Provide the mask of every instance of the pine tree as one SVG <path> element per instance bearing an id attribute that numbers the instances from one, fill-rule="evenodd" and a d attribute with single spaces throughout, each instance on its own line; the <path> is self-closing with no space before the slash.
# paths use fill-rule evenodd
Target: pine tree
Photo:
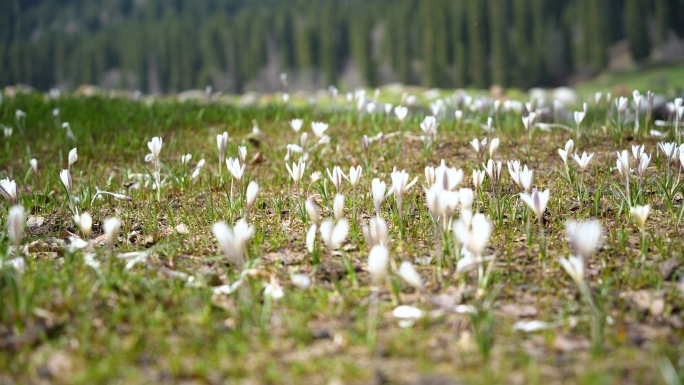
<path id="1" fill-rule="evenodd" d="M 468 67 L 469 65 L 470 84 L 475 87 L 487 87 L 487 44 L 486 3 L 483 1 L 468 1 L 468 15 L 467 20 L 468 30 L 469 58 Z"/>
<path id="2" fill-rule="evenodd" d="M 507 86 L 508 82 L 508 72 L 509 64 L 507 48 L 508 10 L 508 6 L 509 0 L 490 0 L 488 5 L 489 15 L 491 58 L 491 74 L 492 82 L 501 86 Z"/>
<path id="3" fill-rule="evenodd" d="M 452 3 L 451 14 L 451 24 L 452 26 L 451 37 L 452 50 L 453 54 L 454 80 L 456 87 L 465 87 L 468 81 L 467 54 L 467 35 L 465 25 L 465 20 L 466 2 L 462 0 L 457 0 Z"/>
<path id="4" fill-rule="evenodd" d="M 671 26 L 671 16 L 672 8 L 671 10 L 670 0 L 655 0 L 655 18 L 657 30 L 656 33 L 656 39 L 659 44 L 661 44 L 666 40 L 668 36 L 668 32 Z"/>
<path id="5" fill-rule="evenodd" d="M 632 54 L 635 60 L 639 61 L 648 57 L 650 53 L 650 42 L 648 32 L 647 20 L 648 10 L 646 0 L 626 0 L 625 9 L 625 19 L 626 33 Z"/>

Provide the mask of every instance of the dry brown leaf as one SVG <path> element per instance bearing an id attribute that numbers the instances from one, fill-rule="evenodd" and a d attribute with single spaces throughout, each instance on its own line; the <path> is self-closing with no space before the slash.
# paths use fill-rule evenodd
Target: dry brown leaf
<path id="1" fill-rule="evenodd" d="M 578 350 L 585 350 L 590 347 L 590 343 L 588 340 L 580 338 L 574 338 L 560 334 L 555 337 L 553 344 L 553 348 L 557 351 L 564 353 L 572 352 Z"/>
<path id="2" fill-rule="evenodd" d="M 516 304 L 509 303 L 501 306 L 499 310 L 502 315 L 507 316 L 518 318 L 527 317 L 534 317 L 537 315 L 538 311 L 536 307 L 532 305 Z"/>
<path id="3" fill-rule="evenodd" d="M 45 218 L 41 216 L 30 216 L 27 221 L 27 227 L 29 230 L 42 226 L 45 221 Z"/>

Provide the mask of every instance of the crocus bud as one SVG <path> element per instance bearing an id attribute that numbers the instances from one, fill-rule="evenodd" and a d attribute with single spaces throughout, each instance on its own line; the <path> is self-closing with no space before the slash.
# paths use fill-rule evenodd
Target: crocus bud
<path id="1" fill-rule="evenodd" d="M 387 275 L 388 270 L 389 254 L 387 247 L 380 245 L 375 245 L 371 250 L 369 254 L 368 265 L 368 270 L 374 283 L 378 283 L 382 281 Z"/>
<path id="2" fill-rule="evenodd" d="M 238 151 L 239 155 L 240 163 L 245 164 L 247 155 L 247 150 L 245 146 L 238 146 Z"/>
<path id="3" fill-rule="evenodd" d="M 382 203 L 385 198 L 386 184 L 384 181 L 380 181 L 377 177 L 372 180 L 372 194 L 375 208 L 376 212 L 376 216 L 379 216 L 380 207 Z"/>
<path id="4" fill-rule="evenodd" d="M 408 108 L 403 106 L 396 106 L 394 110 L 395 114 L 397 117 L 399 121 L 403 121 L 406 117 L 408 113 Z"/>
<path id="5" fill-rule="evenodd" d="M 432 186 L 435 182 L 436 181 L 435 168 L 432 166 L 426 166 L 425 169 L 425 173 L 426 183 L 428 187 Z"/>
<path id="6" fill-rule="evenodd" d="M 379 217 L 375 217 L 370 220 L 368 226 L 364 226 L 363 231 L 367 243 L 373 246 L 378 245 L 382 245 L 386 246 L 388 243 L 388 237 L 389 237 L 387 224 L 385 220 Z"/>
<path id="7" fill-rule="evenodd" d="M 647 219 L 650 213 L 650 205 L 647 205 L 641 206 L 635 206 L 630 209 L 630 214 L 634 219 L 639 227 L 643 229 L 645 225 Z"/>
<path id="8" fill-rule="evenodd" d="M 253 206 L 257 199 L 259 192 L 259 188 L 258 184 L 254 181 L 251 181 L 248 186 L 246 192 L 246 210 L 250 210 Z"/>
<path id="9" fill-rule="evenodd" d="M 349 178 L 349 180 L 353 188 L 356 188 L 362 174 L 362 167 L 359 165 L 355 167 L 353 165 L 350 169 Z"/>
<path id="10" fill-rule="evenodd" d="M 407 283 L 420 292 L 423 288 L 423 283 L 422 279 L 411 263 L 407 261 L 403 261 L 400 267 L 399 272 L 399 276 Z"/>
<path id="11" fill-rule="evenodd" d="M 343 179 L 347 176 L 344 174 L 339 166 L 334 166 L 332 173 L 331 173 L 329 169 L 325 169 L 331 181 L 336 188 L 336 192 L 337 190 L 339 193 L 342 183 Z"/>
<path id="12" fill-rule="evenodd" d="M 69 195 L 71 195 L 72 191 L 72 179 L 69 170 L 63 169 L 60 173 L 60 178 L 62 182 L 66 188 Z"/>
<path id="13" fill-rule="evenodd" d="M 490 144 L 489 150 L 489 154 L 490 158 L 493 158 L 494 153 L 495 153 L 499 146 L 499 139 L 497 138 L 493 138 Z"/>
<path id="14" fill-rule="evenodd" d="M 119 218 L 107 218 L 103 223 L 103 227 L 108 246 L 112 246 L 117 243 L 121 224 Z"/>
<path id="15" fill-rule="evenodd" d="M 473 203 L 474 199 L 474 195 L 472 190 L 468 188 L 461 188 L 459 191 L 459 201 L 463 209 L 471 210 L 472 208 Z"/>
<path id="16" fill-rule="evenodd" d="M 25 219 L 24 208 L 20 205 L 14 205 L 10 210 L 7 221 L 8 234 L 11 242 L 16 248 L 20 245 L 23 238 L 24 232 Z"/>
<path id="17" fill-rule="evenodd" d="M 340 194 L 337 194 L 334 199 L 333 208 L 334 216 L 336 220 L 341 220 L 344 216 L 344 196 Z"/>
<path id="18" fill-rule="evenodd" d="M 18 199 L 18 191 L 17 186 L 15 181 L 8 178 L 0 180 L 0 194 L 11 204 L 16 204 Z"/>
<path id="19" fill-rule="evenodd" d="M 71 165 L 75 163 L 78 159 L 77 149 L 75 148 L 74 148 L 69 152 L 68 157 L 68 163 L 69 169 Z"/>
<path id="20" fill-rule="evenodd" d="M 482 185 L 484 181 L 485 175 L 485 171 L 483 170 L 473 170 L 473 176 L 472 176 L 474 188 L 477 192 Z M 491 159 L 489 160 L 493 163 Z"/>
<path id="21" fill-rule="evenodd" d="M 307 233 L 306 239 L 306 243 L 307 251 L 311 254 L 314 252 L 315 242 L 317 227 L 316 223 L 313 223 L 309 229 Z"/>
<path id="22" fill-rule="evenodd" d="M 571 220 L 566 223 L 566 235 L 569 243 L 574 252 L 583 258 L 590 258 L 599 248 L 603 231 L 599 221 L 594 219 L 579 222 Z"/>
<path id="23" fill-rule="evenodd" d="M 92 226 L 92 217 L 87 212 L 83 212 L 83 213 L 79 215 L 75 215 L 74 220 L 79 227 L 84 237 L 88 238 L 91 232 Z"/>
<path id="24" fill-rule="evenodd" d="M 308 217 L 310 222 L 316 224 L 320 223 L 320 217 L 317 205 L 315 203 L 312 199 L 307 199 L 305 205 Z"/>

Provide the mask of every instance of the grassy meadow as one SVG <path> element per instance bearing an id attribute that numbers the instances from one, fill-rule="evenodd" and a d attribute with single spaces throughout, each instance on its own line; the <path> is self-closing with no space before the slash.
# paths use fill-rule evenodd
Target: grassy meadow
<path id="1" fill-rule="evenodd" d="M 549 118 L 540 105 L 533 120 L 522 103 L 493 106 L 492 100 L 477 98 L 476 108 L 457 107 L 447 100 L 431 122 L 427 106 L 410 108 L 405 120 L 379 106 L 375 113 L 357 112 L 357 102 L 321 100 L 318 106 L 277 101 L 255 108 L 208 101 L 147 100 L 65 95 L 53 98 L 38 93 L 4 97 L 0 107 L 0 122 L 7 128 L 0 144 L 0 178 L 16 181 L 16 202 L 2 202 L 0 213 L 0 384 L 176 383 L 181 384 L 495 384 L 681 384 L 684 374 L 682 264 L 684 257 L 682 218 L 684 212 L 678 130 L 673 126 L 656 128 L 643 112 L 634 131 L 632 95 L 625 110 L 618 112 L 614 102 L 591 103 L 577 130 L 573 105 Z M 228 133 L 224 156 L 233 162 L 220 161 L 216 137 Z M 594 156 L 582 168 L 569 155 L 585 152 Z M 10 207 L 21 204 L 24 214 L 13 222 Z M 558 154 L 573 139 L 566 164 Z M 312 131 L 312 121 L 328 124 L 328 130 Z M 161 148 L 147 148 L 153 137 L 162 137 Z M 65 168 L 69 170 L 71 189 L 62 182 Z M 292 127 L 292 119 L 304 120 L 298 133 Z M 471 141 L 487 139 L 476 152 Z M 626 166 L 615 153 L 625 151 Z M 654 127 L 666 137 L 648 134 Z M 490 173 L 481 174 L 491 158 Z M 93 218 L 89 227 L 83 213 Z"/>

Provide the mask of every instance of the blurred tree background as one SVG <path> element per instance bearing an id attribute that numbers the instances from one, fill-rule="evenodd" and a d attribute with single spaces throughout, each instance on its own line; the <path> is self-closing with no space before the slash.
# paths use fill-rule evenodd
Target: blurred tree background
<path id="1" fill-rule="evenodd" d="M 684 54 L 684 0 L 210 0 L 194 1 L 172 0 L 0 0 L 0 85 L 23 83 L 42 89 L 53 87 L 72 89 L 82 84 L 156 92 L 171 92 L 212 85 L 214 89 L 232 92 L 278 90 L 280 72 L 288 73 L 292 88 L 315 88 L 335 84 L 342 87 L 371 86 L 393 82 L 442 87 L 486 87 L 493 84 L 509 87 L 554 86 L 589 77 L 613 67 L 647 65 L 658 62 L 683 60 Z"/>

